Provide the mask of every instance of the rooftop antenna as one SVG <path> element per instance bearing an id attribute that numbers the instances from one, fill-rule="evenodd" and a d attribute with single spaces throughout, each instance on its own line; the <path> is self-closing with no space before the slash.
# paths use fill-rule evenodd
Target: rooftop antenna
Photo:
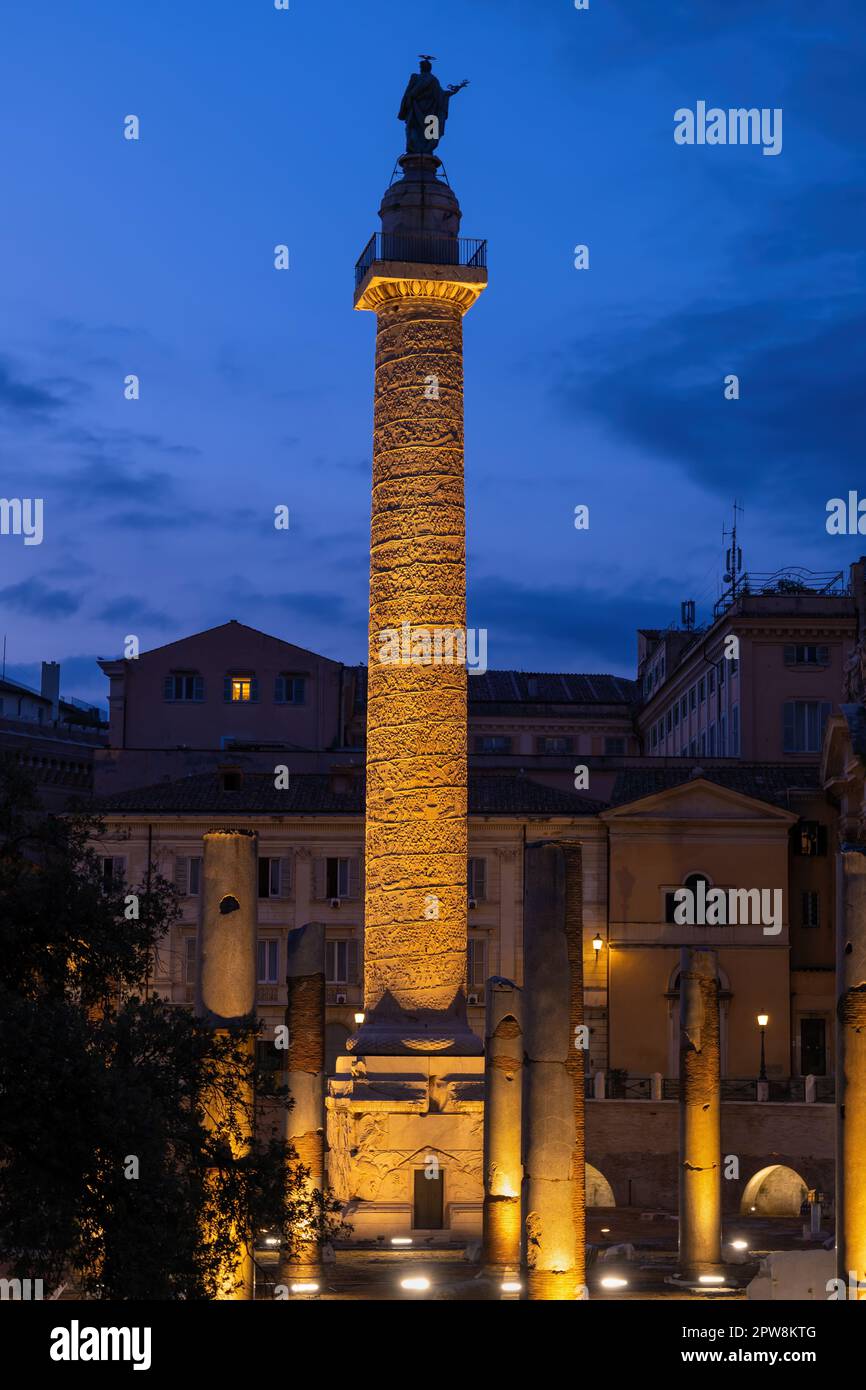
<path id="1" fill-rule="evenodd" d="M 726 571 L 723 576 L 724 582 L 730 584 L 732 599 L 736 597 L 737 585 L 741 576 L 742 566 L 742 551 L 737 542 L 737 513 L 744 514 L 744 507 L 735 500 L 733 504 L 733 519 L 730 531 L 723 527 L 722 537 L 723 543 L 730 536 L 730 545 L 726 550 Z"/>

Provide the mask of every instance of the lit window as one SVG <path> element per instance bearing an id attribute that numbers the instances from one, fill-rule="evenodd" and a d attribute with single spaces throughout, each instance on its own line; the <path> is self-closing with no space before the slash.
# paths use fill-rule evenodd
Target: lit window
<path id="1" fill-rule="evenodd" d="M 258 682 L 255 675 L 248 673 L 227 674 L 224 683 L 224 698 L 226 702 L 239 703 L 257 702 L 259 697 L 258 692 Z"/>

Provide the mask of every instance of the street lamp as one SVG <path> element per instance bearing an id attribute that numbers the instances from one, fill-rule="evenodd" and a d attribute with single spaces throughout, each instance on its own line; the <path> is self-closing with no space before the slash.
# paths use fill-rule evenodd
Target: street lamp
<path id="1" fill-rule="evenodd" d="M 760 1065 L 759 1080 L 763 1082 L 767 1081 L 767 1077 L 765 1057 L 765 1032 L 769 1019 L 769 1015 L 765 1013 L 757 1014 L 757 1022 L 759 1027 L 761 1042 Z"/>

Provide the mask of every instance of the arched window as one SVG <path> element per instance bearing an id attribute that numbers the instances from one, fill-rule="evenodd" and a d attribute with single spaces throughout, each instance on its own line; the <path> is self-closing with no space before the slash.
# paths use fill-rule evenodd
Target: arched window
<path id="1" fill-rule="evenodd" d="M 686 876 L 682 883 L 682 887 L 687 888 L 697 896 L 698 886 L 702 881 L 705 886 L 705 891 L 712 887 L 712 881 L 704 872 L 692 872 Z M 676 922 L 675 913 L 677 904 L 675 896 L 676 890 L 668 890 L 665 894 L 665 922 L 671 924 Z"/>

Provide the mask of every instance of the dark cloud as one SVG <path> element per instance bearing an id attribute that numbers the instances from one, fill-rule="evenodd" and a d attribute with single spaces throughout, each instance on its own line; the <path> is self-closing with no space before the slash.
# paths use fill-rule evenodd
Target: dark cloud
<path id="1" fill-rule="evenodd" d="M 144 601 L 128 595 L 114 599 L 96 615 L 103 621 L 118 624 L 128 629 L 130 624 L 134 622 L 164 629 L 171 626 L 172 621 L 167 614 L 151 608 Z"/>
<path id="2" fill-rule="evenodd" d="M 28 423 L 35 424 L 48 422 L 65 408 L 66 402 L 56 385 L 69 383 L 55 383 L 52 387 L 24 380 L 15 366 L 7 358 L 0 358 L 0 419 L 4 416 L 18 424 Z"/>
<path id="3" fill-rule="evenodd" d="M 728 498 L 737 488 L 757 491 L 793 487 L 826 496 L 828 489 L 855 485 L 866 426 L 866 395 L 862 388 L 866 359 L 866 312 L 851 304 L 791 298 L 788 302 L 764 302 L 688 308 L 589 350 L 573 349 L 582 371 L 563 376 L 554 390 L 565 409 L 576 416 L 596 415 L 613 431 L 658 458 L 677 462 L 692 479 Z M 733 372 L 740 378 L 740 400 L 724 399 L 724 378 Z"/>
<path id="4" fill-rule="evenodd" d="M 661 588 L 654 595 L 650 584 L 616 595 L 549 586 L 522 586 L 508 579 L 490 577 L 471 583 L 468 596 L 468 625 L 488 630 L 488 664 L 495 668 L 525 665 L 527 661 L 538 661 L 533 670 L 587 670 L 587 662 L 602 660 L 632 675 L 637 627 L 666 627 L 677 615 L 678 598 L 671 589 Z"/>
<path id="5" fill-rule="evenodd" d="M 0 604 L 4 604 L 16 611 L 34 616 L 48 618 L 56 618 L 69 616 L 77 612 L 80 606 L 80 598 L 66 589 L 51 589 L 38 579 L 34 578 L 0 590 Z"/>

